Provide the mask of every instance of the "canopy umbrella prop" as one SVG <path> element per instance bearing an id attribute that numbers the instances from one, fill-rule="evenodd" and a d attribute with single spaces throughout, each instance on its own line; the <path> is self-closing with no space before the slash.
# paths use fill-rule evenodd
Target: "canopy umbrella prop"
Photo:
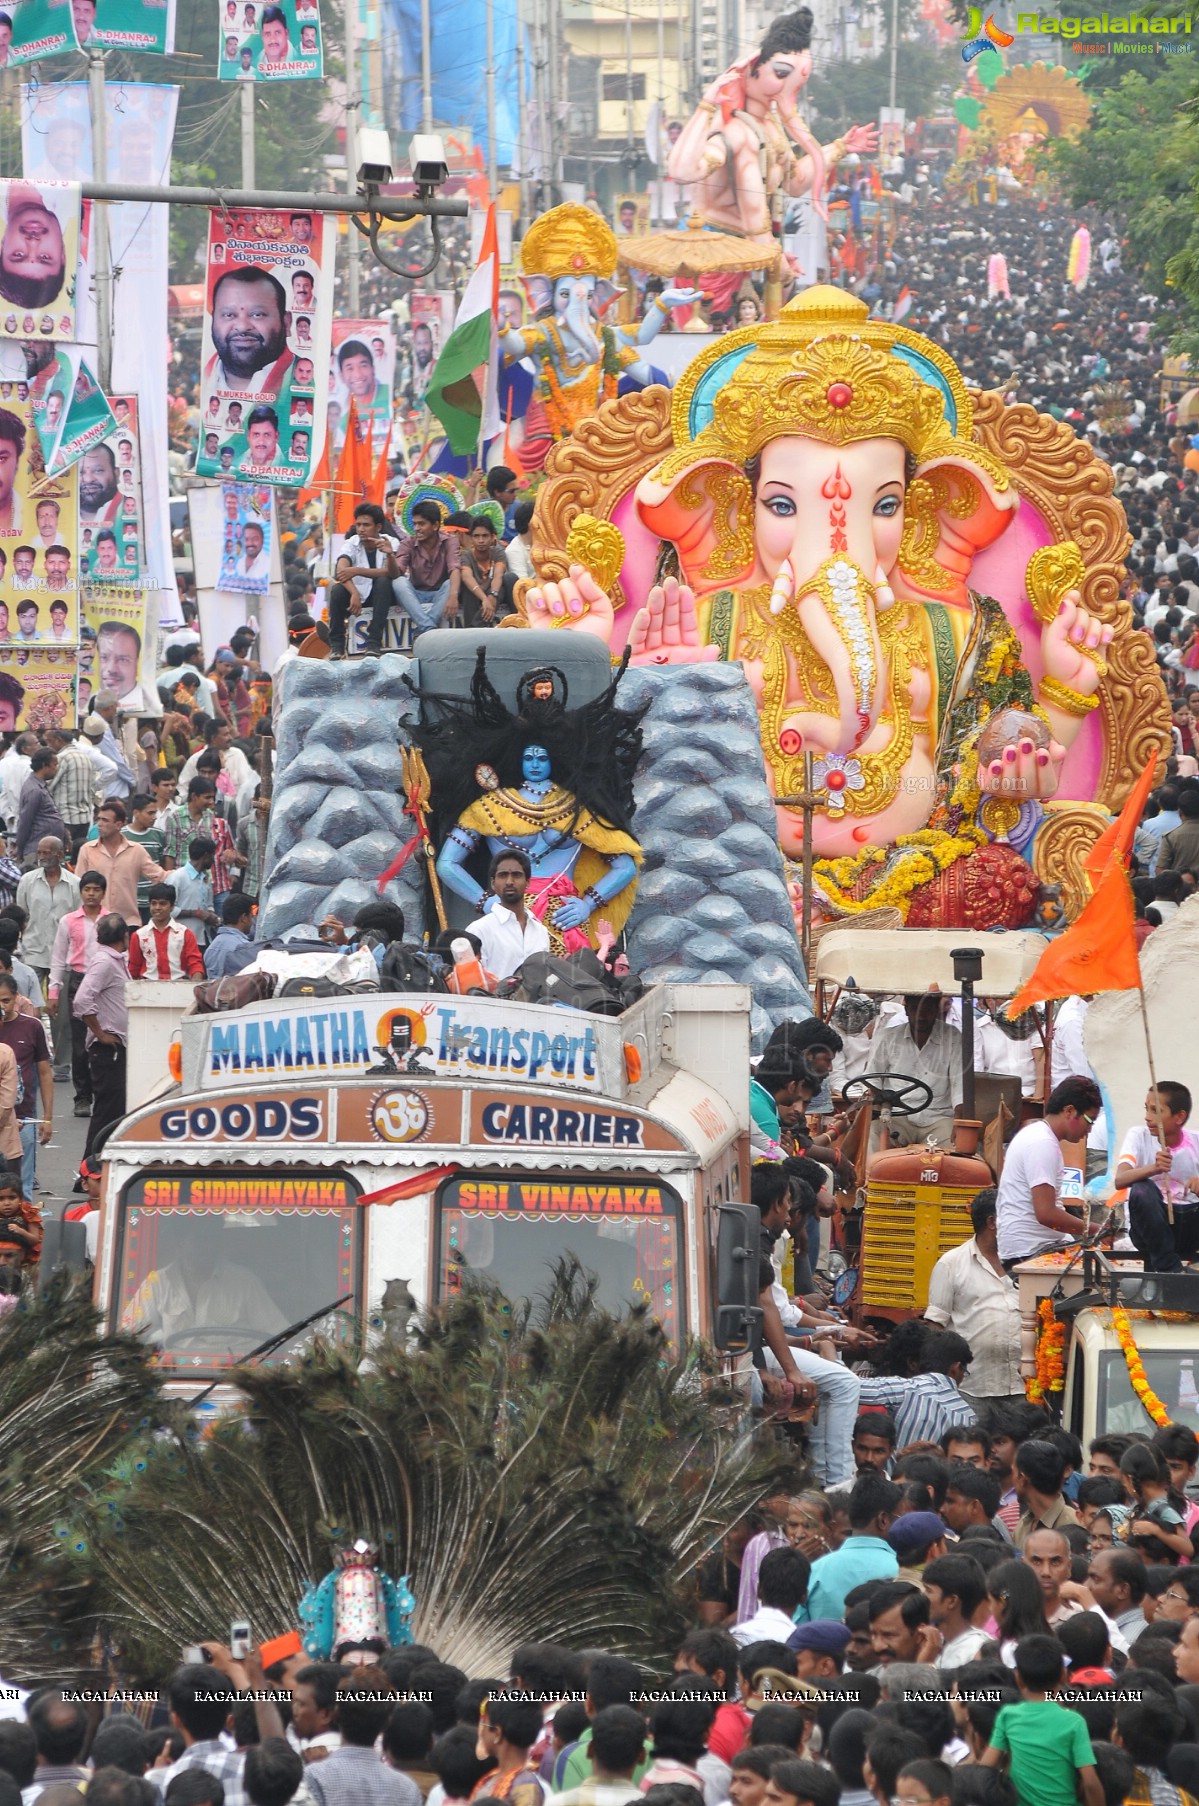
<path id="1" fill-rule="evenodd" d="M 765 307 L 767 320 L 775 318 L 781 306 L 783 254 L 778 243 L 767 246 L 727 233 L 707 231 L 697 215 L 693 215 L 685 228 L 665 229 L 646 236 L 619 241 L 619 270 L 631 269 L 669 281 L 696 284 L 704 276 L 728 276 L 766 272 Z"/>

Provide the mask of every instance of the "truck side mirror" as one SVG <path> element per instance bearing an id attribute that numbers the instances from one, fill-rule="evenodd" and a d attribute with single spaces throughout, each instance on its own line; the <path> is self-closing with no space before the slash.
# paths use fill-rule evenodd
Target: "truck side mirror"
<path id="1" fill-rule="evenodd" d="M 732 1353 L 746 1352 L 755 1346 L 762 1314 L 758 1304 L 758 1273 L 760 1253 L 760 1211 L 753 1205 L 732 1204 L 718 1206 L 718 1226 L 716 1256 L 716 1309 L 714 1315 L 714 1343 L 718 1349 Z"/>
<path id="2" fill-rule="evenodd" d="M 73 1274 L 84 1274 L 87 1268 L 86 1230 L 82 1222 L 67 1221 L 46 1217 L 43 1226 L 43 1241 L 36 1284 L 39 1292 L 45 1292 L 59 1273 L 65 1270 Z"/>

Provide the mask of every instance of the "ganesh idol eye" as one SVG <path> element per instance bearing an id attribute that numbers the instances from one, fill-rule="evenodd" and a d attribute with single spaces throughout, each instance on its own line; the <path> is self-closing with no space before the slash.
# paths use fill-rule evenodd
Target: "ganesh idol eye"
<path id="1" fill-rule="evenodd" d="M 767 510 L 780 518 L 793 517 L 797 512 L 796 503 L 790 498 L 782 494 L 766 498 L 763 504 Z"/>
<path id="2" fill-rule="evenodd" d="M 896 495 L 889 495 L 881 498 L 875 505 L 873 511 L 874 515 L 886 518 L 891 518 L 898 514 L 902 505 L 902 498 Z"/>

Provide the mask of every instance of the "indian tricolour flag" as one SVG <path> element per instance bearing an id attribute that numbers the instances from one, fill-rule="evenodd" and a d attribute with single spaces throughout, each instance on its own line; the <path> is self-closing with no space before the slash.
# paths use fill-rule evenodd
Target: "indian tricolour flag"
<path id="1" fill-rule="evenodd" d="M 488 207 L 479 262 L 464 291 L 453 328 L 435 366 L 425 394 L 426 404 L 444 425 L 450 450 L 457 456 L 469 455 L 502 429 L 498 403 L 498 364 L 497 325 L 499 278 L 499 257 L 494 204 Z"/>
<path id="2" fill-rule="evenodd" d="M 914 305 L 914 297 L 909 288 L 905 286 L 901 290 L 895 302 L 892 315 L 892 322 L 897 324 L 902 322 L 910 313 Z"/>

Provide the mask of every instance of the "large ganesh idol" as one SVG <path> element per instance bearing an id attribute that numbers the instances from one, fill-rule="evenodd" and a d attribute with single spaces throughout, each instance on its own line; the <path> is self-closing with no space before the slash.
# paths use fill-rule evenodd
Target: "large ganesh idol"
<path id="1" fill-rule="evenodd" d="M 913 925 L 1018 926 L 1084 900 L 1084 853 L 1147 759 L 1166 743 L 1168 715 L 1151 648 L 1117 594 L 1127 536 L 1108 470 L 1066 428 L 1026 407 L 1004 408 L 1001 396 L 970 394 L 950 357 L 923 336 L 868 317 L 866 305 L 837 289 L 814 286 L 787 306 L 778 321 L 732 333 L 690 365 L 671 396 L 656 389 L 609 404 L 552 458 L 538 501 L 533 550 L 540 581 L 523 599 L 524 621 L 602 634 L 614 655 L 631 643 L 635 663 L 740 660 L 757 701 L 767 775 L 777 798 L 796 799 L 811 771 L 816 893 L 829 917 L 890 903 Z M 804 812 L 795 800 L 778 805 L 779 841 L 793 859 L 803 852 Z"/>

